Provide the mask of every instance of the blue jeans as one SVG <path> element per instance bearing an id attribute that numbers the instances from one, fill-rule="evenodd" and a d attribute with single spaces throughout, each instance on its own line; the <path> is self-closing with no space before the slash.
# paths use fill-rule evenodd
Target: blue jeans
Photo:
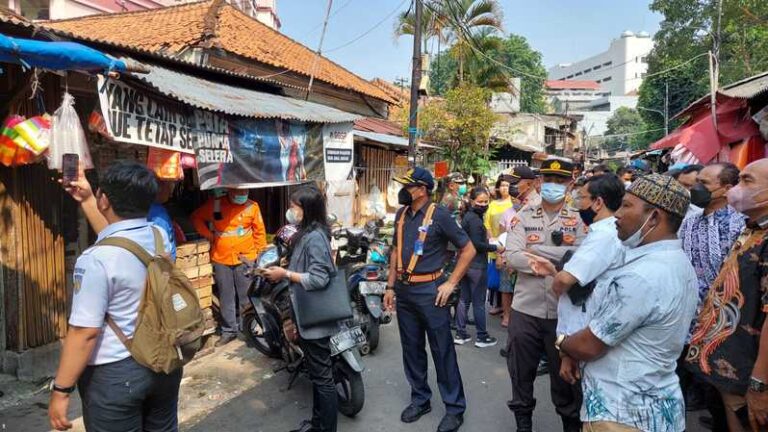
<path id="1" fill-rule="evenodd" d="M 153 432 L 178 432 L 177 414 L 179 387 L 183 372 L 181 368 L 169 374 L 157 373 L 137 363 L 130 357 L 123 360 L 107 364 L 87 367 L 77 383 L 82 402 L 84 424 L 87 431 L 132 432 L 136 431 Z"/>
<path id="2" fill-rule="evenodd" d="M 438 285 L 441 281 L 410 285 L 397 283 L 395 287 L 397 299 L 396 305 L 398 325 L 401 341 L 405 373 L 411 387 L 411 403 L 421 407 L 430 402 L 432 393 L 427 380 L 428 358 L 424 345 L 428 341 L 436 371 L 438 387 L 447 413 L 455 415 L 463 414 L 466 408 L 466 401 L 461 376 L 458 365 L 450 324 L 450 312 L 448 307 L 435 307 Z"/>
<path id="3" fill-rule="evenodd" d="M 485 268 L 469 268 L 466 273 L 461 282 L 461 295 L 457 310 L 457 334 L 462 337 L 468 337 L 466 330 L 467 319 L 470 305 L 471 304 L 473 308 L 473 313 L 476 325 L 477 339 L 482 339 L 488 336 L 486 324 L 486 311 L 485 306 L 487 290 L 487 272 Z"/>

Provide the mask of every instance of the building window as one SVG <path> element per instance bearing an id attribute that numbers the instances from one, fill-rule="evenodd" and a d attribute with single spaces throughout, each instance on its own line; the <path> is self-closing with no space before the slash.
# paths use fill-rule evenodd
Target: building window
<path id="1" fill-rule="evenodd" d="M 597 65 L 593 67 L 593 71 L 594 69 L 595 71 L 600 69 L 603 66 L 599 65 Z"/>
<path id="2" fill-rule="evenodd" d="M 647 63 L 647 56 L 643 56 L 645 57 L 641 57 L 640 61 L 643 63 Z"/>
<path id="3" fill-rule="evenodd" d="M 582 72 L 579 72 L 574 75 L 576 76 L 581 76 L 582 74 Z"/>
<path id="4" fill-rule="evenodd" d="M 591 68 L 589 69 L 588 69 L 583 72 L 585 74 L 587 74 L 593 71 L 592 70 Z"/>
<path id="5" fill-rule="evenodd" d="M 565 78 L 567 79 L 571 79 L 575 76 L 574 75 L 570 75 Z"/>
<path id="6" fill-rule="evenodd" d="M 612 61 L 608 61 L 610 62 L 603 63 L 604 68 L 605 67 L 610 66 L 612 65 Z"/>
<path id="7" fill-rule="evenodd" d="M 604 78 L 602 82 L 607 82 L 612 80 L 612 77 L 608 77 Z"/>
<path id="8" fill-rule="evenodd" d="M 50 0 L 21 0 L 16 2 L 18 9 L 18 13 L 30 20 L 48 20 L 50 17 Z"/>

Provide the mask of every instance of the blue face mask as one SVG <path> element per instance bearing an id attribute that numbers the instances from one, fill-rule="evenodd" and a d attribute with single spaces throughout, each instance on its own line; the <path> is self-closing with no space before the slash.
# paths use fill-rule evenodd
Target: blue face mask
<path id="1" fill-rule="evenodd" d="M 234 196 L 230 196 L 230 200 L 231 200 L 233 204 L 240 205 L 242 205 L 246 203 L 248 199 L 248 195 L 238 195 Z"/>
<path id="2" fill-rule="evenodd" d="M 567 186 L 563 184 L 553 183 L 543 183 L 541 189 L 541 195 L 542 199 L 549 203 L 553 204 L 558 203 L 564 200 Z"/>

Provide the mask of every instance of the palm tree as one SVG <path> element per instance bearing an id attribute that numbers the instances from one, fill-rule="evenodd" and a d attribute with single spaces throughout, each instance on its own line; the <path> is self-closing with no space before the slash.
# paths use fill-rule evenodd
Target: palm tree
<path id="1" fill-rule="evenodd" d="M 447 42 L 447 20 L 441 13 L 435 13 L 439 10 L 432 6 L 423 9 L 422 20 L 422 28 L 421 28 L 424 47 L 422 52 L 427 53 L 428 42 L 434 38 L 437 38 L 438 44 Z M 401 13 L 395 23 L 394 33 L 396 38 L 405 35 L 414 35 L 415 29 L 415 11 L 411 10 Z"/>
<path id="2" fill-rule="evenodd" d="M 447 19 L 447 23 L 452 37 L 455 43 L 452 49 L 459 63 L 459 81 L 464 82 L 464 66 L 468 55 L 477 48 L 477 35 L 484 37 L 502 29 L 502 9 L 497 0 L 442 0 L 438 9 L 434 9 L 437 2 L 432 2 L 428 8 L 434 10 Z"/>

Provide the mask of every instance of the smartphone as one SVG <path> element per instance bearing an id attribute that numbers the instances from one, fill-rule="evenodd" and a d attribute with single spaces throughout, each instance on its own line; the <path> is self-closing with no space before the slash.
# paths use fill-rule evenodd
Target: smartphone
<path id="1" fill-rule="evenodd" d="M 70 182 L 77 181 L 79 176 L 79 155 L 72 153 L 67 153 L 62 156 L 62 167 L 63 181 L 65 184 Z"/>

